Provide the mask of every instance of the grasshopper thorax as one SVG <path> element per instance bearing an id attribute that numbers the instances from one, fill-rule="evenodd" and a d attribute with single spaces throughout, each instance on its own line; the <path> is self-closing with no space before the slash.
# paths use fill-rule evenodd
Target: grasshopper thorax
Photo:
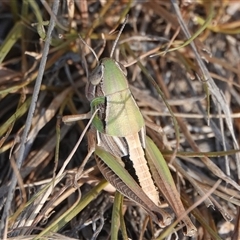
<path id="1" fill-rule="evenodd" d="M 127 72 L 125 68 L 122 64 L 111 58 L 103 58 L 89 76 L 88 83 L 86 87 L 86 96 L 90 102 L 91 101 L 97 97 L 107 96 L 124 90 L 128 88 L 128 83 L 126 77 L 127 76 Z"/>

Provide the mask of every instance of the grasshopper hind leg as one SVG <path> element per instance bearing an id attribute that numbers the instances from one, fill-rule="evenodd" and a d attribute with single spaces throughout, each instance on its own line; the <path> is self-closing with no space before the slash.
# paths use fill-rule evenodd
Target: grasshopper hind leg
<path id="1" fill-rule="evenodd" d="M 163 228 L 171 224 L 172 220 L 172 218 L 170 214 L 161 209 L 153 203 L 152 204 L 151 206 L 147 204 L 138 197 L 110 168 L 101 159 L 97 155 L 95 156 L 98 167 L 105 178 L 108 182 L 112 185 L 120 192 L 125 196 L 127 197 L 136 203 L 142 206 L 148 213 L 151 217 L 159 226 Z"/>

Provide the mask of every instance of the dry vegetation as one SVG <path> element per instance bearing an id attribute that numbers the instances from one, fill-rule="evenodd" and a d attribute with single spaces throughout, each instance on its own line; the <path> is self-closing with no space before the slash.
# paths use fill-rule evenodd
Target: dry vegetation
<path id="1" fill-rule="evenodd" d="M 62 123 L 60 116 L 88 112 L 91 107 L 85 96 L 86 75 L 96 66 L 96 60 L 87 46 L 80 40 L 79 34 L 98 55 L 103 50 L 101 57 L 109 55 L 121 24 L 128 13 L 128 21 L 120 38 L 114 57 L 119 59 L 127 68 L 130 86 L 145 119 L 158 127 L 158 133 L 148 126 L 147 133 L 155 142 L 167 160 L 186 209 L 192 207 L 190 215 L 197 229 L 195 237 L 184 236 L 181 225 L 177 225 L 173 233 L 173 227 L 162 230 L 152 222 L 141 208 L 125 199 L 120 215 L 124 217 L 117 239 L 150 239 L 160 236 L 159 239 L 239 239 L 240 171 L 238 148 L 240 108 L 240 54 L 239 36 L 240 30 L 240 1 L 221 0 L 207 1 L 179 1 L 178 5 L 173 5 L 174 1 L 153 0 L 145 1 L 102 1 L 60 1 L 59 7 L 52 9 L 55 1 L 1 1 L 0 5 L 1 44 L 0 49 L 0 211 L 1 222 L 0 238 L 17 239 L 76 239 L 110 239 L 114 231 L 112 217 L 114 197 L 114 189 L 106 183 L 96 166 L 94 158 L 90 158 L 78 182 L 74 182 L 76 171 L 87 154 L 87 139 L 85 135 L 76 152 L 66 164 L 67 159 L 88 121 L 80 121 L 76 124 L 68 125 Z M 50 40 L 46 33 L 54 26 Z M 50 42 L 50 48 L 45 47 Z M 39 234 L 46 236 L 41 238 Z"/>

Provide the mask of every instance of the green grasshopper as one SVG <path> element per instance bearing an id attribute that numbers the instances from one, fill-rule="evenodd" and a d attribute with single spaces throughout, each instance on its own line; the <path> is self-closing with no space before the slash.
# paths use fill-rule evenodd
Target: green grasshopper
<path id="1" fill-rule="evenodd" d="M 97 66 L 89 76 L 86 88 L 86 96 L 90 103 L 91 109 L 91 115 L 93 118 L 92 127 L 88 135 L 88 142 L 94 145 L 94 149 L 96 161 L 99 168 L 104 177 L 122 194 L 143 207 L 148 213 L 154 221 L 162 227 L 169 225 L 172 221 L 172 216 L 159 207 L 160 202 L 158 189 L 160 189 L 179 219 L 184 214 L 185 210 L 183 206 L 168 167 L 162 155 L 156 146 L 150 138 L 146 136 L 145 122 L 129 88 L 127 77 L 127 72 L 123 65 L 112 58 L 116 45 L 124 26 L 123 25 L 115 42 L 109 58 L 105 58 L 100 61 Z M 182 217 L 186 229 L 185 233 L 190 236 L 194 235 L 197 230 L 187 215 Z M 133 169 L 133 172 L 129 173 L 128 169 Z"/>

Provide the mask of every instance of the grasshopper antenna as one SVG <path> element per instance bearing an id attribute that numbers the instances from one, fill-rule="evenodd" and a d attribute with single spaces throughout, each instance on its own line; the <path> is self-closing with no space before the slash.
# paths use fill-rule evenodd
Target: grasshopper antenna
<path id="1" fill-rule="evenodd" d="M 90 49 L 97 61 L 99 64 L 99 59 L 97 55 L 93 49 L 91 49 L 93 48 L 89 46 L 83 39 L 79 34 L 79 36 L 80 40 Z"/>
<path id="2" fill-rule="evenodd" d="M 93 49 L 93 48 L 89 46 L 86 42 L 87 41 L 84 41 L 82 37 L 79 35 L 81 34 L 78 35 L 80 39 L 83 43 L 84 44 L 88 47 L 94 56 L 97 61 L 97 63 L 99 63 L 99 59 L 97 55 Z M 88 72 L 87 65 L 85 57 L 84 58 L 84 65 L 87 77 L 88 79 L 89 73 Z"/>
<path id="3" fill-rule="evenodd" d="M 114 52 L 117 44 L 119 40 L 121 34 L 128 20 L 128 15 L 127 15 L 120 30 L 116 39 L 114 42 L 113 47 L 110 54 L 110 58 L 112 58 Z"/>

